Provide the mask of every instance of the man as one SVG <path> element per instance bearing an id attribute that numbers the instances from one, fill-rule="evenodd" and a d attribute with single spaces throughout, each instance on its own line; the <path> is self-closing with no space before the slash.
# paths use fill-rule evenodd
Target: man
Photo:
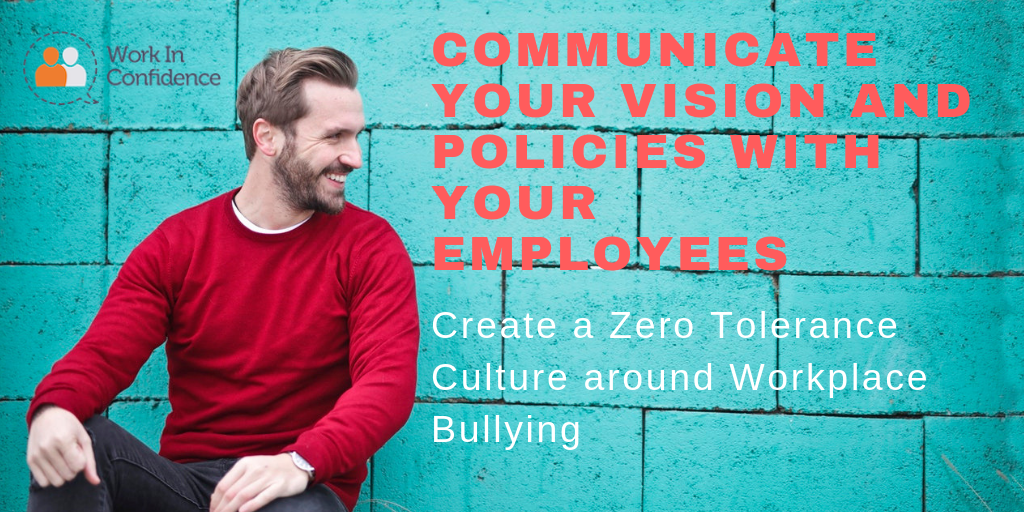
<path id="1" fill-rule="evenodd" d="M 366 462 L 408 419 L 414 398 L 418 327 L 412 265 L 400 239 L 386 221 L 344 201 L 345 180 L 363 162 L 357 138 L 365 123 L 354 63 L 338 50 L 322 47 L 303 50 L 274 51 L 247 73 L 239 86 L 237 104 L 250 165 L 242 187 L 168 218 L 130 254 L 87 333 L 39 384 L 27 415 L 29 430 L 27 458 L 32 477 L 28 510 L 135 510 L 151 512 L 206 509 L 218 512 L 265 510 L 352 510 L 366 475 Z M 166 340 L 171 411 L 162 434 L 159 456 L 99 413 L 132 381 L 149 354 Z"/>

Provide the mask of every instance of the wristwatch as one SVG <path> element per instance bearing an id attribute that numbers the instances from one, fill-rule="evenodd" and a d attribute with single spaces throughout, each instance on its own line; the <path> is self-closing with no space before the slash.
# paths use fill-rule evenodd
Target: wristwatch
<path id="1" fill-rule="evenodd" d="M 293 451 L 289 453 L 293 462 L 298 468 L 306 472 L 309 476 L 309 480 L 312 481 L 315 476 L 315 468 L 307 461 L 300 455 L 297 452 Z"/>

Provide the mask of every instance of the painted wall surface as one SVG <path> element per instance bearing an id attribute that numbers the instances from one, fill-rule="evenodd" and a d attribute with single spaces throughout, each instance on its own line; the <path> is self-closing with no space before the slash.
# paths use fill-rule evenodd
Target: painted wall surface
<path id="1" fill-rule="evenodd" d="M 358 65 L 368 130 L 360 137 L 366 164 L 348 180 L 349 200 L 387 218 L 402 237 L 415 264 L 422 330 L 417 404 L 408 423 L 372 460 L 359 511 L 427 510 L 1024 510 L 1024 61 L 1022 1 L 816 0 L 444 2 L 185 0 L 161 2 L 36 0 L 0 2 L 0 300 L 0 510 L 25 510 L 28 483 L 25 414 L 37 382 L 82 335 L 129 252 L 164 218 L 242 184 L 247 165 L 234 105 L 237 80 L 272 48 L 330 45 L 349 53 Z M 573 236 L 573 257 L 595 262 L 588 250 L 603 236 L 778 236 L 786 240 L 787 265 L 780 271 L 680 271 L 668 256 L 658 271 L 636 246 L 624 271 L 559 271 L 557 245 L 538 270 L 442 271 L 433 269 L 434 236 Z M 629 67 L 517 66 L 518 33 L 558 33 L 563 52 L 566 32 L 643 33 L 750 33 L 766 52 L 774 34 L 791 33 L 802 65 Z M 825 116 L 790 118 L 786 102 L 777 116 L 665 117 L 657 94 L 648 117 L 630 118 L 618 84 L 712 84 L 825 85 Z M 465 159 L 434 169 L 433 136 L 529 135 L 533 152 L 551 151 L 552 135 L 631 135 L 626 167 L 553 169 L 478 168 Z M 554 338 L 437 337 L 430 320 L 441 310 L 472 318 L 543 316 L 569 326 L 576 317 L 594 318 L 597 334 L 615 329 L 618 310 L 652 318 L 691 316 L 697 333 L 688 339 L 576 339 L 563 329 Z M 446 221 L 431 185 L 504 186 L 589 184 L 596 192 L 593 222 L 479 218 L 465 200 L 458 221 Z M 530 119 L 514 108 L 498 119 L 481 116 L 468 100 L 446 118 L 434 85 L 503 83 L 518 102 L 518 84 L 588 83 L 598 92 L 593 117 Z M 926 390 L 809 392 L 804 388 L 735 390 L 729 363 L 792 372 L 816 368 L 920 368 L 928 374 Z M 897 337 L 860 339 L 719 336 L 710 310 L 752 317 L 894 318 Z M 560 443 L 435 443 L 435 416 L 473 423 L 498 415 L 507 421 L 579 422 L 579 447 L 569 451 Z M 137 379 L 108 409 L 108 415 L 155 449 L 169 408 L 165 355 L 158 349 Z M 816 168 L 809 149 L 788 170 L 777 153 L 771 169 L 738 169 L 728 152 L 731 134 L 840 134 L 826 168 Z M 430 373 L 445 362 L 457 368 L 560 369 L 571 375 L 564 391 L 437 389 Z M 76 42 L 91 86 L 64 91 L 33 88 L 30 59 L 50 37 Z M 457 31 L 471 42 L 486 31 L 508 34 L 514 59 L 502 66 L 440 66 L 430 53 L 435 37 Z M 939 118 L 933 95 L 925 117 L 892 117 L 894 84 L 963 84 L 972 96 L 967 115 Z M 698 169 L 640 167 L 634 134 L 700 134 L 709 157 Z M 586 390 L 581 378 L 588 369 L 688 370 L 690 390 Z M 816 66 L 808 32 L 875 33 L 875 67 Z M 147 73 L 150 67 L 219 73 L 220 86 L 160 87 L 111 85 L 106 77 L 115 68 Z M 841 135 L 880 135 L 878 169 L 843 167 Z M 180 49 L 182 63 L 111 63 L 108 46 Z M 877 83 L 888 117 L 849 117 L 849 108 L 861 83 Z M 693 390 L 693 373 L 711 363 L 717 380 L 711 391 Z M 842 45 L 834 44 L 828 57 L 842 61 Z"/>

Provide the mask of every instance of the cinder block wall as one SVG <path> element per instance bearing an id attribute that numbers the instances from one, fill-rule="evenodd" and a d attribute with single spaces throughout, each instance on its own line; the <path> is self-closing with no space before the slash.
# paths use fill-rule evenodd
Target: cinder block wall
<path id="1" fill-rule="evenodd" d="M 388 510 L 390 502 L 415 510 L 984 510 L 1012 510 L 1024 501 L 1024 161 L 1024 59 L 1018 42 L 1024 7 L 1020 0 L 979 2 L 762 0 L 619 2 L 417 2 L 396 6 L 370 1 L 277 5 L 253 0 L 149 2 L 0 2 L 0 89 L 0 466 L 0 510 L 24 510 L 28 480 L 23 416 L 36 383 L 85 331 L 126 254 L 163 218 L 241 184 L 247 164 L 233 106 L 237 80 L 271 48 L 329 44 L 350 53 L 359 66 L 369 128 L 362 140 L 367 164 L 349 180 L 350 200 L 390 219 L 415 260 L 423 326 L 419 402 L 408 425 L 373 459 L 360 510 Z M 763 362 L 788 371 L 804 365 L 901 364 L 928 372 L 927 391 L 823 394 L 781 391 L 736 392 L 723 385 L 708 393 L 439 391 L 429 382 L 432 369 L 445 361 L 462 369 L 502 363 L 509 369 L 560 368 L 575 376 L 590 368 L 648 369 Z M 640 33 L 753 33 L 765 51 L 774 33 L 792 33 L 804 66 L 701 67 L 598 67 L 438 66 L 429 51 L 437 34 L 456 31 L 470 40 L 490 30 L 508 34 L 515 50 L 518 32 Z M 555 252 L 544 269 L 444 273 L 432 269 L 432 236 L 571 236 L 581 249 L 606 236 L 778 236 L 786 240 L 788 262 L 783 272 L 651 271 L 637 250 L 628 270 L 560 272 Z M 438 339 L 428 329 L 432 315 L 444 310 L 471 317 L 550 316 L 564 325 L 577 315 L 610 321 L 607 311 L 624 310 L 655 316 L 699 315 L 713 305 L 754 316 L 891 316 L 899 322 L 899 335 L 891 340 L 715 339 L 712 323 L 690 340 Z M 696 170 L 638 168 L 632 149 L 629 169 L 475 169 L 464 159 L 434 170 L 430 143 L 434 133 L 476 134 L 499 128 L 505 136 L 528 134 L 541 149 L 556 134 L 700 133 L 709 159 Z M 111 68 L 107 45 L 171 46 L 185 53 L 182 71 L 218 71 L 224 76 L 221 87 L 113 87 L 98 79 L 91 103 L 47 104 L 27 88 L 22 62 L 32 42 L 52 31 L 73 31 L 95 50 L 101 77 Z M 617 84 L 720 84 L 825 84 L 826 117 L 664 117 L 657 96 L 648 118 L 630 119 Z M 590 185 L 595 189 L 597 222 L 484 220 L 465 214 L 457 222 L 445 222 L 430 185 Z M 590 83 L 597 89 L 596 118 L 483 118 L 466 103 L 447 119 L 432 85 L 502 83 L 516 94 L 518 83 Z M 816 169 L 807 150 L 795 168 L 739 169 L 729 157 L 729 134 L 881 134 L 879 168 L 845 169 L 835 147 L 826 169 Z M 510 451 L 493 444 L 432 443 L 434 414 L 472 421 L 499 414 L 506 420 L 580 421 L 580 447 L 570 453 L 557 444 L 523 444 Z M 167 411 L 165 361 L 160 349 L 107 413 L 155 448 Z M 959 83 L 971 92 L 971 111 L 960 118 L 938 119 L 934 100 L 926 118 L 891 117 L 892 85 Z M 875 32 L 876 68 L 815 67 L 806 32 Z M 861 83 L 877 83 L 890 118 L 850 118 L 849 109 Z M 829 61 L 844 58 L 837 43 Z"/>

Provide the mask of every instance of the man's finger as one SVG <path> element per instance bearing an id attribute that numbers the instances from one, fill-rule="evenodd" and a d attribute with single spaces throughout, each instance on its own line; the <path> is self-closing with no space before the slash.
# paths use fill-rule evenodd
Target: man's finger
<path id="1" fill-rule="evenodd" d="M 95 459 L 91 437 L 83 428 L 82 432 L 79 436 L 78 440 L 79 446 L 85 458 L 84 469 L 86 479 L 94 485 L 100 484 L 100 480 L 97 469 Z"/>
<path id="2" fill-rule="evenodd" d="M 211 499 L 210 512 L 219 512 L 220 506 L 224 496 L 233 485 L 241 478 L 244 473 L 246 464 L 242 463 L 236 463 L 221 480 L 216 487 Z"/>
<path id="3" fill-rule="evenodd" d="M 48 485 L 56 487 L 63 485 L 64 481 L 53 467 L 51 462 L 48 458 L 40 462 L 40 469 L 43 474 Z"/>
<path id="4" fill-rule="evenodd" d="M 77 475 L 77 473 L 84 469 L 85 463 L 85 456 L 80 446 L 76 443 L 71 446 L 62 452 L 63 458 L 68 468 Z"/>
<path id="5" fill-rule="evenodd" d="M 239 508 L 239 512 L 254 512 L 268 504 L 275 499 L 279 497 L 281 486 L 277 485 L 272 485 L 265 489 L 255 497 L 244 504 Z"/>
<path id="6" fill-rule="evenodd" d="M 247 478 L 235 483 L 228 495 L 234 494 L 234 498 L 229 501 L 224 508 L 224 512 L 237 512 L 241 506 L 253 499 L 264 491 L 270 484 L 264 479 L 257 479 L 249 482 Z M 237 490 L 236 495 L 232 492 Z"/>
<path id="7" fill-rule="evenodd" d="M 48 459 L 51 463 L 52 468 L 57 472 L 64 481 L 70 481 L 76 476 L 77 472 L 68 467 L 68 465 L 65 459 L 65 449 L 63 446 L 58 449 L 57 453 L 49 455 Z"/>
<path id="8" fill-rule="evenodd" d="M 41 487 L 49 487 L 49 481 L 46 477 L 42 471 L 40 466 L 30 461 L 29 464 L 30 471 L 37 484 Z"/>

